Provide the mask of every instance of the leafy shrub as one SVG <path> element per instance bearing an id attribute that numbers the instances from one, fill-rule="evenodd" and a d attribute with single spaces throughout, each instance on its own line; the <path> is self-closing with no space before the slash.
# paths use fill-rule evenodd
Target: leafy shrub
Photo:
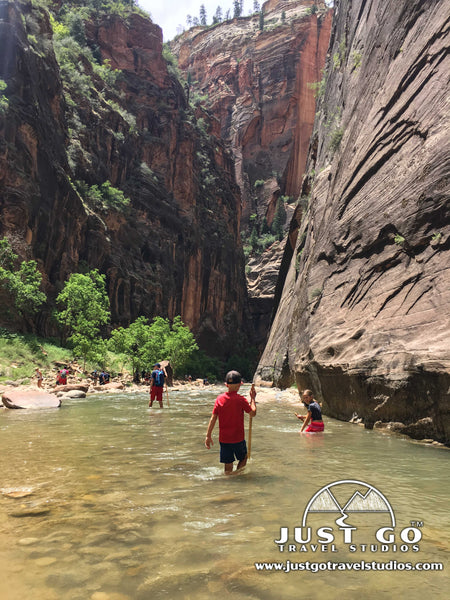
<path id="1" fill-rule="evenodd" d="M 344 132 L 343 128 L 339 128 L 335 129 L 331 136 L 330 143 L 330 149 L 334 152 L 339 148 Z"/>
<path id="2" fill-rule="evenodd" d="M 362 59 L 362 56 L 361 52 L 354 51 L 352 54 L 353 66 L 356 71 L 359 67 L 360 67 Z"/>
<path id="3" fill-rule="evenodd" d="M 258 248 L 262 251 L 266 250 L 269 246 L 270 246 L 277 240 L 276 236 L 270 233 L 269 233 L 262 235 L 258 240 Z"/>
<path id="4" fill-rule="evenodd" d="M 323 69 L 322 73 L 323 72 L 322 78 L 320 81 L 308 84 L 308 87 L 313 90 L 315 98 L 321 100 L 324 96 L 326 87 L 327 79 L 327 75 Z"/>
<path id="5" fill-rule="evenodd" d="M 95 185 L 90 186 L 85 182 L 77 180 L 76 185 L 77 190 L 90 207 L 97 210 L 113 209 L 119 211 L 123 211 L 130 204 L 130 199 L 126 197 L 122 191 L 112 186 L 108 180 L 99 186 Z"/>
<path id="6" fill-rule="evenodd" d="M 7 111 L 9 107 L 9 102 L 8 98 L 2 93 L 6 90 L 7 86 L 6 82 L 4 80 L 0 79 L 0 116 L 6 114 Z"/>

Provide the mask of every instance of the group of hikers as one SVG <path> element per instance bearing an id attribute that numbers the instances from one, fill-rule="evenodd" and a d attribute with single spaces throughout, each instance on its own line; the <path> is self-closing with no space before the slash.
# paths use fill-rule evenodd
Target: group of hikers
<path id="1" fill-rule="evenodd" d="M 98 384 L 103 385 L 110 382 L 110 374 L 105 371 L 98 371 L 96 370 L 91 373 L 94 385 Z M 56 377 L 56 385 L 67 385 L 67 378 L 69 374 L 69 370 L 67 368 L 63 368 L 58 370 Z M 35 372 L 35 376 L 37 380 L 37 384 L 39 388 L 42 388 L 43 379 L 43 375 L 40 369 L 36 367 Z"/>
<path id="2" fill-rule="evenodd" d="M 205 441 L 206 448 L 210 449 L 213 444 L 212 433 L 218 419 L 219 426 L 220 462 L 224 464 L 224 471 L 227 476 L 233 472 L 234 462 L 238 461 L 236 470 L 240 470 L 247 464 L 248 454 L 244 428 L 244 413 L 248 413 L 252 419 L 256 414 L 256 387 L 252 384 L 250 391 L 250 402 L 238 392 L 242 384 L 242 378 L 239 372 L 232 370 L 227 373 L 225 380 L 227 391 L 216 398 L 214 406 L 207 430 Z M 310 433 L 324 432 L 324 426 L 320 405 L 314 398 L 312 390 L 305 390 L 302 395 L 302 401 L 307 410 L 306 416 L 295 413 L 297 418 L 303 421 L 301 432 Z M 155 399 L 159 402 L 160 407 L 163 408 L 163 391 L 166 373 L 159 363 L 155 363 L 150 378 L 150 396 L 149 407 L 153 406 Z"/>
<path id="3" fill-rule="evenodd" d="M 216 399 L 207 430 L 205 441 L 206 448 L 210 449 L 213 444 L 212 433 L 217 420 L 219 424 L 220 462 L 224 464 L 224 471 L 227 475 L 233 472 L 234 462 L 238 461 L 236 470 L 240 470 L 246 465 L 248 458 L 248 453 L 244 429 L 244 413 L 248 413 L 252 419 L 256 414 L 256 391 L 253 383 L 250 390 L 250 402 L 238 392 L 242 384 L 242 378 L 239 372 L 232 370 L 227 373 L 225 380 L 227 391 L 219 395 Z M 295 413 L 295 416 L 303 422 L 300 432 L 311 433 L 324 432 L 324 426 L 320 405 L 314 398 L 312 390 L 305 390 L 302 394 L 302 401 L 307 410 L 306 416 Z M 155 399 L 163 409 L 163 393 L 167 373 L 160 363 L 155 363 L 149 377 L 150 393 L 149 407 L 152 407 Z M 109 379 L 109 374 L 103 371 L 99 373 L 95 371 L 91 374 L 96 384 L 97 376 L 100 384 L 108 383 Z M 61 369 L 57 376 L 57 384 L 65 384 L 67 381 L 68 369 Z M 38 382 L 38 387 L 42 386 L 42 374 L 39 369 L 35 369 Z"/>
<path id="4" fill-rule="evenodd" d="M 91 378 L 92 376 L 93 380 L 94 385 L 96 385 L 98 380 L 99 385 L 103 385 L 110 382 L 110 376 L 108 372 L 95 370 L 91 373 Z"/>

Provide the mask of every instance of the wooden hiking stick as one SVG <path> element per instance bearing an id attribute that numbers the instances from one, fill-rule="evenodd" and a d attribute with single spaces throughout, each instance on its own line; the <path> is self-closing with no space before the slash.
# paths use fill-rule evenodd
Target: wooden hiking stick
<path id="1" fill-rule="evenodd" d="M 167 402 L 167 406 L 170 407 L 169 399 L 168 388 L 167 384 L 166 383 L 166 388 Z"/>
<path id="2" fill-rule="evenodd" d="M 252 432 L 252 424 L 253 418 L 250 414 L 249 418 L 249 422 L 248 439 L 248 447 L 247 458 L 250 459 L 251 457 L 251 452 Z"/>
<path id="3" fill-rule="evenodd" d="M 253 416 L 249 415 L 249 421 L 248 440 L 248 446 L 247 459 L 251 459 L 251 452 L 252 432 L 252 426 Z M 252 382 L 251 390 L 255 389 L 254 388 L 254 385 Z"/>

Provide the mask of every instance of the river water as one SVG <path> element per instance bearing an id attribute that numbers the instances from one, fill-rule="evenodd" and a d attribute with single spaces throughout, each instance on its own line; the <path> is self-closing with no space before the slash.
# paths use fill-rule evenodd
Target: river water
<path id="1" fill-rule="evenodd" d="M 213 431 L 214 447 L 209 451 L 202 445 L 215 397 L 223 389 L 218 387 L 199 391 L 170 391 L 170 408 L 147 408 L 148 394 L 102 394 L 65 402 L 61 409 L 44 411 L 0 410 L 1 491 L 0 500 L 0 599 L 5 600 L 102 600 L 195 599 L 270 600 L 354 598 L 448 598 L 448 551 L 450 544 L 448 449 L 421 445 L 410 440 L 376 432 L 325 417 L 326 431 L 322 434 L 299 435 L 299 422 L 293 414 L 294 406 L 281 396 L 259 403 L 252 431 L 252 458 L 244 472 L 225 478 L 219 460 L 218 430 Z M 294 542 L 295 527 L 305 538 L 307 527 L 300 528 L 306 506 L 317 492 L 331 483 L 345 481 L 332 487 L 341 507 L 354 491 L 364 495 L 372 485 L 387 500 L 397 521 L 385 535 L 393 534 L 393 546 L 376 541 L 378 528 L 392 526 L 388 513 L 361 512 L 351 515 L 347 524 L 355 525 L 350 542 L 335 523 L 340 514 L 310 512 L 312 538 L 308 544 Z M 329 525 L 335 542 L 318 545 L 317 527 Z M 286 571 L 257 570 L 255 563 L 278 563 Z M 392 570 L 406 563 L 427 563 L 420 571 Z M 282 527 L 290 537 L 282 552 L 275 540 L 281 540 Z M 300 569 L 288 572 L 287 561 L 304 564 Z M 431 563 L 444 563 L 444 571 L 427 570 Z M 385 563 L 384 570 L 378 570 L 374 563 Z M 363 570 L 352 570 L 357 561 Z M 400 537 L 410 535 L 406 545 Z"/>

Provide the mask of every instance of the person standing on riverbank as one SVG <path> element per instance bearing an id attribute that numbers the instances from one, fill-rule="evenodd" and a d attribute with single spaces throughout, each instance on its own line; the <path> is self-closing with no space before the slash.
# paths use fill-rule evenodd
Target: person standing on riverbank
<path id="1" fill-rule="evenodd" d="M 59 370 L 57 376 L 56 385 L 66 385 L 67 383 L 67 378 L 68 372 L 66 368 L 62 368 L 64 369 Z"/>
<path id="2" fill-rule="evenodd" d="M 213 445 L 212 434 L 217 419 L 219 419 L 220 462 L 224 464 L 224 471 L 227 475 L 232 473 L 234 461 L 238 460 L 237 470 L 241 469 L 246 465 L 248 456 L 244 428 L 244 411 L 252 417 L 256 415 L 256 392 L 253 384 L 250 391 L 250 404 L 244 396 L 237 394 L 242 382 L 242 376 L 236 371 L 229 371 L 226 376 L 225 384 L 229 391 L 219 395 L 216 399 L 206 436 L 205 445 L 208 450 Z"/>
<path id="3" fill-rule="evenodd" d="M 39 368 L 36 368 L 35 372 L 37 380 L 37 384 L 38 388 L 42 388 L 43 377 L 42 373 Z"/>
<path id="4" fill-rule="evenodd" d="M 153 403 L 155 399 L 159 402 L 160 407 L 163 408 L 163 393 L 165 377 L 167 376 L 165 370 L 161 368 L 160 362 L 153 365 L 154 369 L 151 374 L 150 379 L 150 398 L 149 407 L 152 407 Z"/>
<path id="5" fill-rule="evenodd" d="M 304 432 L 320 432 L 324 431 L 324 424 L 322 418 L 321 408 L 318 402 L 314 398 L 312 390 L 305 390 L 302 395 L 302 400 L 308 411 L 306 416 L 295 413 L 298 418 L 303 421 L 303 424 L 300 433 Z"/>

